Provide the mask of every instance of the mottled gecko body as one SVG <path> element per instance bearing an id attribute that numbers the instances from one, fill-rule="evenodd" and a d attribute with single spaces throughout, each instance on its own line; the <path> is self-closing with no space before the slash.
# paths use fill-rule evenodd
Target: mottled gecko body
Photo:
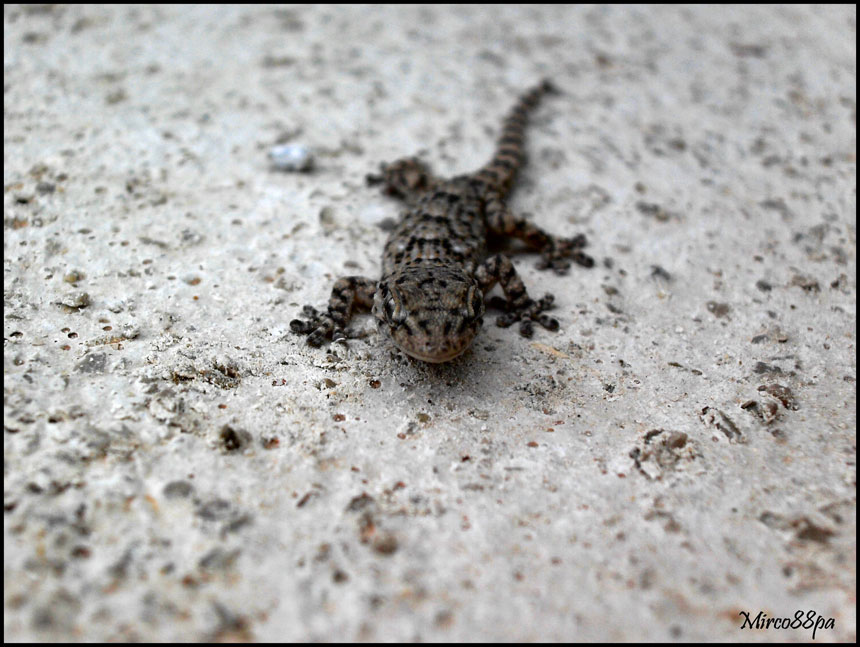
<path id="1" fill-rule="evenodd" d="M 541 269 L 550 268 L 562 274 L 573 261 L 587 268 L 593 266 L 593 259 L 582 252 L 586 237 L 556 238 L 508 210 L 504 200 L 524 159 L 523 138 L 526 114 L 552 86 L 546 81 L 523 95 L 505 119 L 495 155 L 488 164 L 475 172 L 450 179 L 435 178 L 424 164 L 413 157 L 382 165 L 382 175 L 368 177 L 368 184 L 381 184 L 387 194 L 402 198 L 409 207 L 386 242 L 382 264 L 382 278 L 378 281 L 359 276 L 343 277 L 335 283 L 326 312 L 321 313 L 308 306 L 303 311 L 308 320 L 295 319 L 289 324 L 294 332 L 308 335 L 308 344 L 319 347 L 325 339 L 342 340 L 354 310 L 371 309 L 380 326 L 407 355 L 428 362 L 446 362 L 463 353 L 471 344 L 483 322 L 484 296 L 498 282 L 506 296 L 501 307 L 506 311 L 495 322 L 504 328 L 519 320 L 519 333 L 531 338 L 534 320 L 549 330 L 556 330 L 559 322 L 543 313 L 552 306 L 552 294 L 536 301 L 530 298 L 509 257 L 499 254 L 487 258 L 486 241 L 489 232 L 519 238 L 542 254 Z"/>

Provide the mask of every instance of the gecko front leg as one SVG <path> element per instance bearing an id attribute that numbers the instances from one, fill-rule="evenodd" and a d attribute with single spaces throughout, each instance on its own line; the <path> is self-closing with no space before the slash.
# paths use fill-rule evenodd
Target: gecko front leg
<path id="1" fill-rule="evenodd" d="M 333 287 L 326 312 L 322 313 L 310 306 L 305 306 L 303 313 L 308 320 L 295 319 L 290 322 L 290 329 L 297 334 L 308 335 L 307 344 L 318 348 L 326 338 L 336 342 L 346 339 L 345 329 L 357 307 L 368 311 L 372 306 L 377 284 L 375 280 L 359 276 L 338 278 Z"/>
<path id="2" fill-rule="evenodd" d="M 488 228 L 495 233 L 518 238 L 539 251 L 542 257 L 537 266 L 538 269 L 552 268 L 559 274 L 563 274 L 570 266 L 570 259 L 583 267 L 591 268 L 594 264 L 593 258 L 581 251 L 587 244 L 586 237 L 582 234 L 569 238 L 556 237 L 541 229 L 523 217 L 519 217 L 512 213 L 499 195 L 493 195 L 486 202 L 486 216 Z"/>
<path id="3" fill-rule="evenodd" d="M 532 321 L 536 321 L 543 327 L 551 331 L 556 331 L 560 327 L 557 320 L 543 313 L 552 307 L 554 297 L 550 293 L 537 301 L 530 298 L 510 259 L 503 255 L 498 254 L 486 260 L 475 272 L 475 277 L 479 282 L 482 292 L 486 295 L 498 281 L 506 297 L 501 306 L 507 312 L 496 319 L 496 324 L 501 327 L 508 327 L 516 321 L 520 321 L 519 331 L 522 336 L 530 337 L 534 334 Z"/>

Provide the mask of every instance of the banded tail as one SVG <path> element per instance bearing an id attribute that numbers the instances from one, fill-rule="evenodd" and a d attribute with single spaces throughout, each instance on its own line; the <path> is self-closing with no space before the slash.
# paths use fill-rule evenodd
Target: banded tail
<path id="1" fill-rule="evenodd" d="M 494 156 L 489 162 L 475 173 L 475 177 L 494 186 L 506 194 L 510 189 L 517 172 L 524 162 L 524 132 L 528 113 L 536 106 L 543 95 L 557 91 L 549 80 L 544 80 L 540 84 L 526 92 L 518 101 L 505 118 Z"/>

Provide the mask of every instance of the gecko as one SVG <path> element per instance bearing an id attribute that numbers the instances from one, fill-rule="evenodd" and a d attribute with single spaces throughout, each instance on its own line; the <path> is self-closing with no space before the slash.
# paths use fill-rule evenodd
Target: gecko
<path id="1" fill-rule="evenodd" d="M 558 92 L 550 81 L 545 80 L 522 95 L 505 118 L 493 157 L 477 171 L 447 179 L 435 177 L 427 164 L 413 156 L 380 166 L 380 173 L 366 175 L 367 185 L 380 185 L 386 194 L 400 199 L 408 206 L 386 242 L 382 258 L 382 275 L 379 281 L 359 275 L 339 278 L 335 283 L 325 312 L 305 305 L 302 318 L 290 321 L 292 332 L 307 336 L 307 344 L 317 348 L 327 340 L 344 342 L 347 326 L 355 312 L 371 310 L 379 327 L 408 356 L 430 363 L 448 362 L 466 352 L 482 327 L 486 294 L 498 283 L 505 297 L 491 299 L 489 305 L 504 310 L 495 323 L 502 328 L 519 322 L 519 334 L 530 339 L 536 322 L 549 331 L 558 331 L 559 322 L 544 312 L 553 306 L 554 298 L 550 293 L 537 300 L 531 299 L 510 258 L 503 254 L 488 255 L 487 240 L 489 234 L 518 238 L 542 255 L 537 267 L 565 274 L 572 261 L 588 269 L 594 265 L 593 259 L 582 251 L 587 243 L 584 233 L 568 238 L 556 237 L 510 211 L 505 200 L 524 161 L 524 132 L 528 114 L 545 94 Z"/>

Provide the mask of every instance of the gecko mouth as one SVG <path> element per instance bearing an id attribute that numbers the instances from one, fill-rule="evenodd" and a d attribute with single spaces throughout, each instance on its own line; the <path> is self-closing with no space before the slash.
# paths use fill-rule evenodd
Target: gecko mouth
<path id="1" fill-rule="evenodd" d="M 413 358 L 430 363 L 441 363 L 449 361 L 464 353 L 469 348 L 468 344 L 460 348 L 448 349 L 445 351 L 439 351 L 421 352 L 420 350 L 408 349 L 398 345 L 403 352 Z"/>
<path id="2" fill-rule="evenodd" d="M 441 363 L 449 361 L 464 353 L 470 346 L 477 333 L 477 327 L 464 335 L 456 341 L 450 339 L 440 340 L 432 340 L 427 338 L 417 339 L 414 335 L 408 336 L 401 334 L 403 330 L 393 330 L 391 336 L 392 340 L 401 351 L 413 358 L 430 363 Z"/>

